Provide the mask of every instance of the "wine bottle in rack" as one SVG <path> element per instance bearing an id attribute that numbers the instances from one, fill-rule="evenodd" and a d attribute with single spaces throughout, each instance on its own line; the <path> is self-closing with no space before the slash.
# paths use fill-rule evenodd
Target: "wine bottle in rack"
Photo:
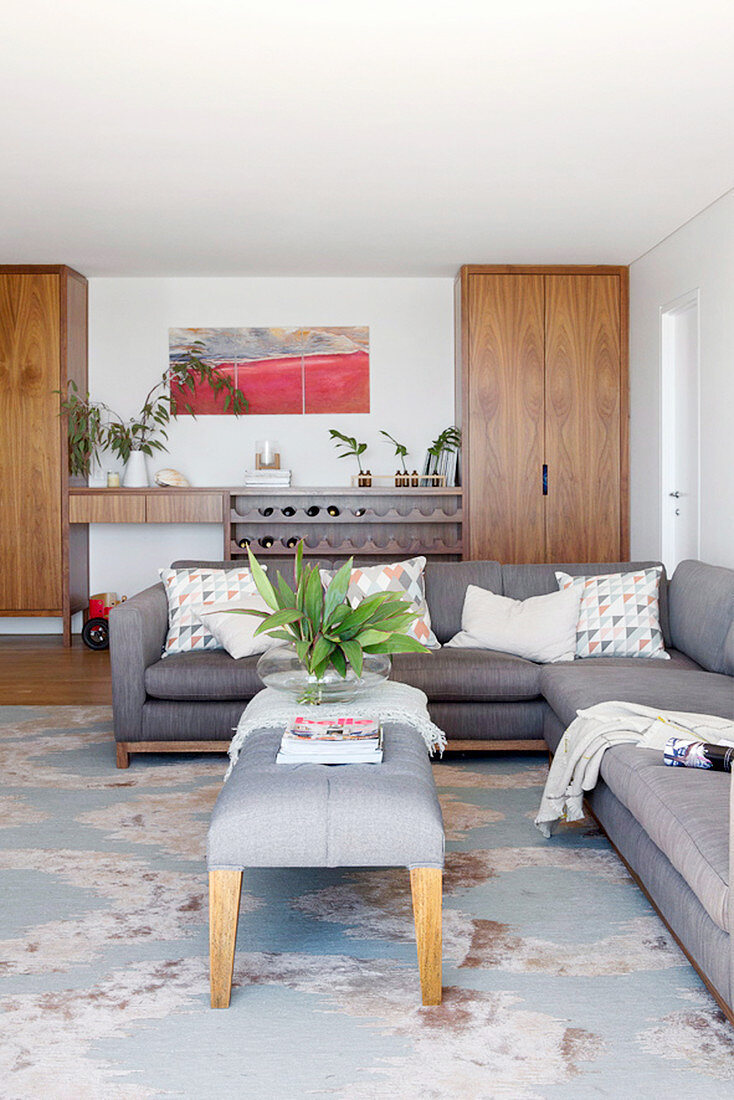
<path id="1" fill-rule="evenodd" d="M 247 549 L 251 543 L 251 539 L 248 537 L 242 537 L 237 541 L 237 545 L 242 549 Z"/>
<path id="2" fill-rule="evenodd" d="M 284 546 L 288 549 L 295 549 L 298 544 L 300 540 L 300 536 L 295 535 L 287 537 L 281 540 Z"/>
<path id="3" fill-rule="evenodd" d="M 268 517 L 272 515 L 275 509 L 271 506 L 266 506 L 258 509 L 259 513 L 264 517 Z"/>
<path id="4" fill-rule="evenodd" d="M 340 509 L 335 505 L 331 504 L 328 505 L 326 510 L 329 516 L 336 517 L 340 515 Z"/>
<path id="5" fill-rule="evenodd" d="M 363 508 L 359 508 L 351 510 L 353 515 L 358 518 L 363 517 L 367 509 Z"/>
<path id="6" fill-rule="evenodd" d="M 289 518 L 295 515 L 296 510 L 293 506 L 287 505 L 281 509 L 282 515 Z"/>
<path id="7" fill-rule="evenodd" d="M 320 513 L 320 509 L 317 505 L 312 505 L 305 509 L 307 516 L 312 517 L 316 516 Z"/>
<path id="8" fill-rule="evenodd" d="M 264 535 L 258 540 L 260 546 L 266 549 L 271 548 L 274 544 L 275 540 L 273 536 L 269 535 Z"/>

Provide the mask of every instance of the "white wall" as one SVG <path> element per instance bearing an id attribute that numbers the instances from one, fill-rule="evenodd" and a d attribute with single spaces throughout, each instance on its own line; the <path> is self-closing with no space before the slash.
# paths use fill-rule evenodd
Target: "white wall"
<path id="1" fill-rule="evenodd" d="M 339 460 L 326 430 L 331 426 L 368 442 L 367 464 L 373 471 L 394 472 L 397 460 L 378 430 L 384 428 L 408 446 L 410 468 L 420 468 L 428 443 L 454 419 L 453 362 L 453 280 L 442 278 L 149 278 L 102 278 L 89 280 L 89 392 L 126 417 L 137 410 L 151 385 L 167 366 L 169 327 L 222 326 L 369 325 L 370 334 L 371 413 L 355 414 L 183 418 L 171 426 L 169 453 L 148 461 L 151 474 L 164 465 L 176 467 L 196 486 L 240 484 L 244 469 L 254 464 L 254 445 L 257 438 L 276 438 L 280 444 L 282 465 L 292 467 L 294 485 L 347 485 L 356 467 L 351 459 Z M 116 591 L 129 595 L 155 581 L 157 568 L 178 557 L 220 558 L 223 552 L 221 526 L 97 525 L 90 528 L 90 591 Z M 57 620 L 0 619 L 0 631 L 14 634 L 60 630 Z M 103 469 L 116 469 L 118 462 L 103 460 Z"/>
<path id="2" fill-rule="evenodd" d="M 701 488 L 701 558 L 708 562 L 734 568 L 734 193 L 728 194 L 630 266 L 631 318 L 631 549 L 633 558 L 660 558 L 661 549 L 660 308 L 694 289 L 700 290 Z"/>

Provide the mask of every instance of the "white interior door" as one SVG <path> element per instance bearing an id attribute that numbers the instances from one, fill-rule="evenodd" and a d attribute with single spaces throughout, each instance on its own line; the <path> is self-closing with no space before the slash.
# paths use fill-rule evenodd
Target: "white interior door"
<path id="1" fill-rule="evenodd" d="M 670 575 L 680 560 L 700 557 L 700 510 L 699 487 L 700 466 L 699 375 L 699 295 L 697 289 L 661 309 L 661 418 L 662 558 Z"/>

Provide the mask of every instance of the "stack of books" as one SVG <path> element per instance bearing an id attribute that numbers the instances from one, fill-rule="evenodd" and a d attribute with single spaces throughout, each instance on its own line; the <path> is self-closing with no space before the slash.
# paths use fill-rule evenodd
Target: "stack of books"
<path id="1" fill-rule="evenodd" d="M 243 483 L 245 487 L 289 487 L 291 483 L 291 479 L 292 473 L 290 469 L 270 468 L 272 469 L 264 469 L 246 470 L 244 474 L 244 481 Z"/>
<path id="2" fill-rule="evenodd" d="M 276 762 L 289 764 L 300 763 L 339 764 L 362 763 L 381 763 L 383 758 L 383 742 L 381 725 L 376 719 L 348 717 L 326 720 L 298 717 L 288 725 L 283 734 Z"/>

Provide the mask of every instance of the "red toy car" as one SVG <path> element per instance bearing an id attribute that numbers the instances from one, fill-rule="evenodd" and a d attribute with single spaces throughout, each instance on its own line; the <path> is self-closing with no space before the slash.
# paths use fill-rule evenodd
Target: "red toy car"
<path id="1" fill-rule="evenodd" d="M 108 616 L 112 607 L 124 601 L 126 597 L 121 598 L 115 593 L 100 593 L 90 597 L 88 616 L 82 629 L 82 640 L 87 647 L 94 650 L 103 650 L 109 648 L 109 633 Z"/>

